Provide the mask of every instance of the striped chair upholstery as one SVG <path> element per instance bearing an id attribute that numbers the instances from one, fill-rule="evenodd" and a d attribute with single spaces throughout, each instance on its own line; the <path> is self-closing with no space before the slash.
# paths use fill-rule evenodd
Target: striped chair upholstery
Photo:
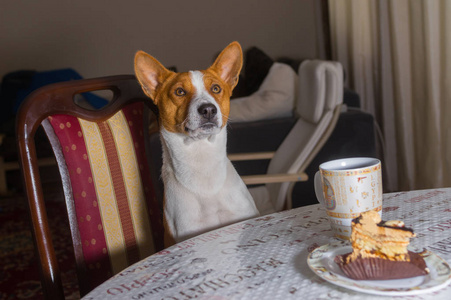
<path id="1" fill-rule="evenodd" d="M 124 76 L 96 80 L 83 80 L 65 83 L 64 89 L 72 91 L 66 96 L 52 101 L 73 102 L 73 96 L 77 88 L 84 92 L 86 87 L 79 88 L 88 82 L 94 87 L 88 90 L 108 88 L 115 92 L 115 96 L 111 103 L 104 109 L 93 111 L 65 105 L 66 112 L 62 110 L 63 105 L 52 103 L 47 104 L 50 108 L 37 121 L 42 120 L 43 127 L 52 145 L 62 178 L 74 246 L 81 295 L 85 294 L 110 277 L 132 264 L 163 248 L 163 232 L 161 208 L 155 197 L 148 166 L 145 148 L 144 109 L 143 101 L 147 101 L 134 77 Z M 45 98 L 50 99 L 48 90 L 61 95 L 62 89 L 57 87 L 47 87 L 47 92 L 43 91 L 27 100 L 28 111 L 44 106 Z M 33 213 L 33 205 L 40 200 L 34 198 L 33 193 L 27 188 L 30 207 Z M 35 179 L 30 180 L 29 186 L 40 186 L 40 182 Z M 26 171 L 27 160 L 23 158 L 24 176 Z M 43 278 L 44 285 L 54 279 Z M 35 236 L 40 227 L 35 225 Z M 51 299 L 55 299 L 53 290 Z"/>

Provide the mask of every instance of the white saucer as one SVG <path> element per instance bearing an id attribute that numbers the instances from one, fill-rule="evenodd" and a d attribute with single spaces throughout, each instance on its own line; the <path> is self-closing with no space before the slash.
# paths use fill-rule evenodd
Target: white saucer
<path id="1" fill-rule="evenodd" d="M 388 280 L 354 280 L 349 278 L 343 273 L 338 265 L 334 262 L 334 258 L 339 255 L 351 252 L 352 248 L 348 241 L 341 241 L 321 246 L 310 253 L 307 260 L 310 269 L 323 279 L 336 285 L 360 292 L 379 295 L 415 295 L 434 291 L 442 288 L 451 282 L 451 270 L 447 262 L 435 254 L 427 250 L 421 253 L 430 272 L 428 275 L 404 279 Z"/>

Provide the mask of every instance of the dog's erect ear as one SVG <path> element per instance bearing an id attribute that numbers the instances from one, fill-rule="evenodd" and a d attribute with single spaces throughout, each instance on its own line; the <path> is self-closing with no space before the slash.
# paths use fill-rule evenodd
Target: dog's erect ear
<path id="1" fill-rule="evenodd" d="M 135 56 L 134 65 L 135 72 L 136 76 L 142 87 L 144 92 L 148 96 L 157 104 L 157 99 L 155 98 L 157 90 L 160 86 L 173 72 L 168 70 L 159 62 L 154 58 L 148 54 L 142 51 L 138 51 Z"/>
<path id="2" fill-rule="evenodd" d="M 239 77 L 243 62 L 243 58 L 241 46 L 238 42 L 232 42 L 219 54 L 211 68 L 215 70 L 221 78 L 223 80 L 233 89 L 237 85 Z"/>

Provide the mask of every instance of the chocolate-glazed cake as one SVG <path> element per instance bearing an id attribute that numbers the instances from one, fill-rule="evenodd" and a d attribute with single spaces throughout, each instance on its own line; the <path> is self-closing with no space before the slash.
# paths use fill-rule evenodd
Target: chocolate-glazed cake
<path id="1" fill-rule="evenodd" d="M 423 258 L 419 254 L 406 250 L 411 238 L 415 236 L 413 230 L 406 227 L 402 221 L 382 221 L 379 214 L 374 211 L 369 211 L 362 214 L 357 218 L 352 221 L 352 227 L 351 240 L 353 251 L 347 254 L 336 256 L 335 261 L 347 276 L 353 279 L 360 280 L 382 280 L 408 278 L 427 274 L 428 270 Z"/>

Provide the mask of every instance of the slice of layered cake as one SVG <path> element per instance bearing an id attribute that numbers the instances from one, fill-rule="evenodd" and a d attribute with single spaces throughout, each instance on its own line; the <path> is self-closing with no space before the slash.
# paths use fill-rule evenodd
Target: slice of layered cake
<path id="1" fill-rule="evenodd" d="M 411 238 L 415 236 L 412 229 L 405 227 L 404 222 L 400 221 L 382 221 L 380 215 L 374 211 L 369 211 L 363 213 L 357 218 L 352 221 L 352 225 L 351 242 L 353 251 L 347 254 L 336 256 L 335 261 L 347 276 L 353 279 L 360 280 L 382 280 L 408 278 L 427 274 L 428 270 L 423 258 L 419 254 L 406 250 Z"/>

